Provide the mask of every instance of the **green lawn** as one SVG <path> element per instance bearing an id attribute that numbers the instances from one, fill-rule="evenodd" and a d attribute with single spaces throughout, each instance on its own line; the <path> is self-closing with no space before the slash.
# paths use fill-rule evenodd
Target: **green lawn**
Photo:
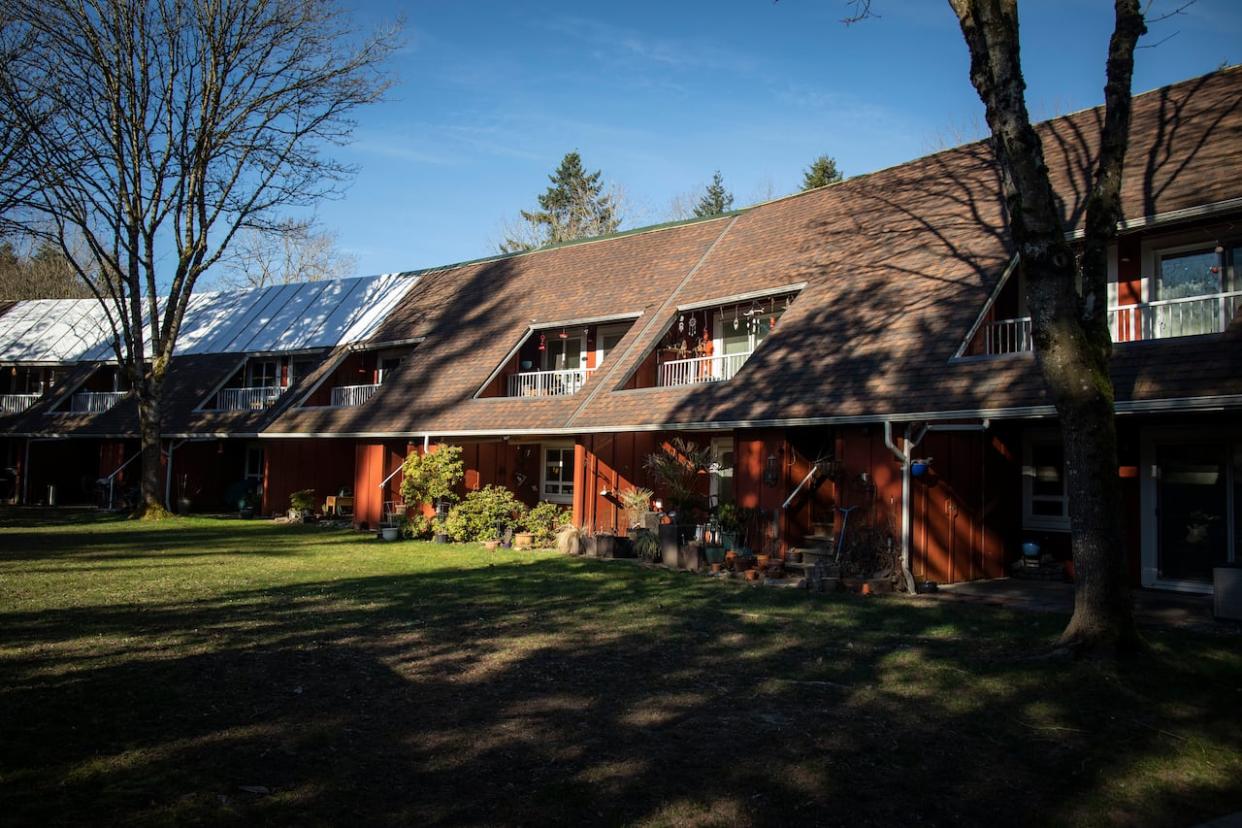
<path id="1" fill-rule="evenodd" d="M 996 823 L 1188 824 L 1242 808 L 1242 644 L 1238 637 L 1154 632 L 1155 660 L 1121 673 L 1029 657 L 1047 646 L 1063 619 L 970 606 L 769 590 L 609 562 L 416 543 L 385 544 L 348 532 L 210 518 L 141 526 L 117 519 L 9 512 L 0 514 L 0 807 L 6 824 L 125 823 L 584 824 Z"/>

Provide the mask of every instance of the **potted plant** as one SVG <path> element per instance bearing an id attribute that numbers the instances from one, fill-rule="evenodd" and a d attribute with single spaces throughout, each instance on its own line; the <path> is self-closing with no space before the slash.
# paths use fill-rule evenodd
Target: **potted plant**
<path id="1" fill-rule="evenodd" d="M 557 548 L 562 554 L 571 555 L 578 555 L 583 553 L 583 534 L 580 528 L 568 523 L 561 527 L 556 537 Z"/>
<path id="2" fill-rule="evenodd" d="M 709 447 L 700 447 L 677 436 L 661 450 L 648 455 L 644 460 L 644 466 L 663 493 L 669 506 L 670 526 L 660 526 L 660 540 L 664 562 L 677 561 L 682 533 L 694 525 L 695 516 L 702 511 L 706 501 L 704 494 L 706 474 L 715 456 Z"/>
<path id="3" fill-rule="evenodd" d="M 648 513 L 653 493 L 649 488 L 635 487 L 620 494 L 619 498 L 627 517 L 629 529 L 644 527 L 644 516 Z"/>
<path id="4" fill-rule="evenodd" d="M 291 493 L 290 498 L 290 505 L 288 516 L 290 522 L 303 523 L 313 515 L 315 504 L 315 489 L 304 489 Z"/>
<path id="5" fill-rule="evenodd" d="M 656 534 L 646 529 L 636 529 L 632 539 L 634 554 L 641 560 L 651 563 L 657 563 L 660 557 L 660 545 Z"/>
<path id="6" fill-rule="evenodd" d="M 188 514 L 191 510 L 193 504 L 188 489 L 188 475 L 182 474 L 178 480 L 177 512 L 183 515 Z"/>
<path id="7" fill-rule="evenodd" d="M 256 486 L 248 489 L 238 502 L 239 516 L 244 519 L 252 519 L 255 515 L 258 508 L 261 503 L 261 488 Z"/>

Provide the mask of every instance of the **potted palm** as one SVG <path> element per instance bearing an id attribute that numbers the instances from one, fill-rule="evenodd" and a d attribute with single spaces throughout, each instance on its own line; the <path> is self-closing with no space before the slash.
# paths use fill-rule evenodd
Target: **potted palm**
<path id="1" fill-rule="evenodd" d="M 644 460 L 644 466 L 669 505 L 670 525 L 660 525 L 660 542 L 664 564 L 672 566 L 680 565 L 680 546 L 683 534 L 692 529 L 697 515 L 702 512 L 706 503 L 705 490 L 705 478 L 714 457 L 710 447 L 700 447 L 695 443 L 677 436 L 661 450 L 648 455 Z"/>

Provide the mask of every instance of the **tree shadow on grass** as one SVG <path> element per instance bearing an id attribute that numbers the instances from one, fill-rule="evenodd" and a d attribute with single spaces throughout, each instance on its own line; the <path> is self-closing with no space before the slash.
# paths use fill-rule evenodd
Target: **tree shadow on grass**
<path id="1" fill-rule="evenodd" d="M 1238 659 L 1195 659 L 1201 639 L 1174 637 L 1182 653 L 1162 675 L 1101 673 L 1086 665 L 1051 666 L 1023 658 L 1024 648 L 1056 630 L 1057 621 L 970 607 L 925 606 L 762 590 L 614 564 L 544 557 L 404 575 L 320 581 L 275 589 L 233 591 L 202 601 L 0 614 L 5 636 L 0 722 L 6 735 L 3 806 L 18 821 L 219 821 L 542 824 L 615 823 L 994 823 L 998 816 L 1019 824 L 1110 819 L 1177 824 L 1242 806 L 1236 786 Z M 1125 790 L 1153 760 L 1172 763 L 1160 784 Z M 1169 778 L 1196 750 L 1211 750 L 1215 771 L 1198 766 Z"/>

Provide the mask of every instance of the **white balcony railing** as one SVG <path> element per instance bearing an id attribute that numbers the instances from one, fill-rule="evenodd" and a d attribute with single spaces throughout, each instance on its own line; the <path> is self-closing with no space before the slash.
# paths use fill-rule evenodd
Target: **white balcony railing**
<path id="1" fill-rule="evenodd" d="M 523 372 L 513 374 L 508 377 L 508 396 L 515 397 L 569 396 L 578 392 L 595 369 L 569 369 L 562 370 Z"/>
<path id="2" fill-rule="evenodd" d="M 997 320 L 986 324 L 982 329 L 985 353 L 992 355 L 999 355 L 1031 351 L 1033 347 L 1031 337 L 1031 319 L 1027 317 L 1020 318 Z"/>
<path id="3" fill-rule="evenodd" d="M 70 411 L 76 413 L 99 413 L 107 411 L 126 396 L 128 392 L 122 391 L 114 391 L 112 392 L 81 392 L 73 394 L 70 401 Z"/>
<path id="4" fill-rule="evenodd" d="M 20 413 L 27 409 L 39 399 L 40 394 L 8 394 L 4 395 L 0 395 L 0 414 L 10 415 Z"/>
<path id="5" fill-rule="evenodd" d="M 342 386 L 332 388 L 331 397 L 331 406 L 336 407 L 347 407 L 360 406 L 369 400 L 380 386 L 379 384 L 366 384 L 362 385 Z"/>
<path id="6" fill-rule="evenodd" d="M 217 410 L 260 410 L 273 404 L 284 390 L 278 386 L 267 386 L 263 387 L 250 387 L 226 388 L 219 390 L 213 408 Z"/>
<path id="7" fill-rule="evenodd" d="M 662 363 L 660 367 L 659 382 L 660 386 L 678 386 L 703 382 L 724 381 L 731 379 L 754 352 L 752 351 L 738 353 L 681 359 Z"/>
<path id="8" fill-rule="evenodd" d="M 1120 306 L 1109 310 L 1109 323 L 1113 341 L 1118 342 L 1145 339 L 1161 339 L 1224 332 L 1242 304 L 1242 290 L 1209 295 L 1154 301 L 1142 304 Z"/>
<path id="9" fill-rule="evenodd" d="M 1242 290 L 1208 295 L 1156 301 L 1115 307 L 1109 310 L 1109 324 L 1113 342 L 1121 342 L 1182 337 L 1223 332 L 1242 306 Z M 1030 317 L 991 321 L 981 327 L 982 352 L 989 355 L 1028 352 L 1033 349 Z"/>

